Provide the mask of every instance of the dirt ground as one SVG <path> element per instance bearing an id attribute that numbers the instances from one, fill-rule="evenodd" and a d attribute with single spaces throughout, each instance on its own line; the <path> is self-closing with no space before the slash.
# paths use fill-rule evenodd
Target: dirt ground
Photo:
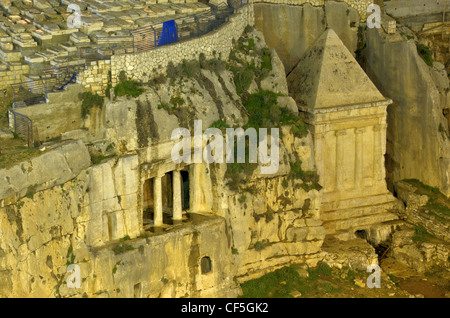
<path id="1" fill-rule="evenodd" d="M 356 271 L 345 267 L 341 268 L 330 268 L 325 263 L 314 269 L 305 269 L 295 265 L 277 270 L 262 277 L 242 284 L 243 298 L 249 297 L 254 298 L 441 298 L 450 297 L 450 286 L 448 278 L 449 271 L 442 269 L 438 270 L 430 275 L 422 275 L 392 259 L 386 258 L 381 263 L 381 273 L 380 288 L 369 288 L 366 283 L 370 273 L 363 271 Z"/>

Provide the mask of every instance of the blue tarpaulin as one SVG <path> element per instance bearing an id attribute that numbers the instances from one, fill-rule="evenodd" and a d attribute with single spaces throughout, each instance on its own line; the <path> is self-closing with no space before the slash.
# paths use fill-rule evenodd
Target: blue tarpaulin
<path id="1" fill-rule="evenodd" d="M 174 20 L 170 20 L 170 21 L 163 22 L 163 27 L 162 32 L 158 40 L 157 46 L 160 46 L 176 42 L 178 41 L 177 29 L 176 28 L 175 22 Z"/>

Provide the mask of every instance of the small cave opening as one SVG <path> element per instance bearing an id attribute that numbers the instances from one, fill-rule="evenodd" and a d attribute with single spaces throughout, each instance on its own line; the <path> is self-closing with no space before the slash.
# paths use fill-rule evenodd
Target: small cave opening
<path id="1" fill-rule="evenodd" d="M 357 230 L 356 232 L 355 230 L 355 235 L 358 239 L 359 238 L 363 239 L 368 240 L 368 238 L 366 230 Z"/>
<path id="2" fill-rule="evenodd" d="M 141 293 L 142 289 L 141 287 L 141 283 L 138 283 L 134 285 L 134 298 L 141 298 Z"/>
<path id="3" fill-rule="evenodd" d="M 390 241 L 386 241 L 382 242 L 378 243 L 380 244 L 373 245 L 375 249 L 375 251 L 378 256 L 378 261 L 380 265 L 381 263 L 381 261 L 385 258 L 386 258 L 388 253 L 390 249 Z"/>
<path id="4" fill-rule="evenodd" d="M 206 274 L 210 272 L 211 272 L 212 268 L 212 263 L 210 257 L 206 256 L 201 258 L 201 272 L 202 274 Z"/>
<path id="5" fill-rule="evenodd" d="M 390 238 L 384 241 L 378 243 L 374 243 L 374 242 L 370 240 L 369 236 L 366 230 L 356 230 L 354 234 L 355 234 L 356 237 L 366 240 L 371 246 L 373 246 L 378 257 L 378 263 L 380 264 L 383 259 L 387 257 L 388 253 L 389 252 L 391 243 L 390 244 L 391 239 Z"/>

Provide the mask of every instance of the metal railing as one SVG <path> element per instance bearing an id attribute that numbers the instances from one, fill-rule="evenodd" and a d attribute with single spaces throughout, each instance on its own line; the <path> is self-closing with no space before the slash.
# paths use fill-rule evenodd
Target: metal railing
<path id="1" fill-rule="evenodd" d="M 49 69 L 44 69 L 42 78 L 45 84 L 47 92 L 62 90 L 64 87 L 70 83 L 75 83 L 77 74 L 83 69 L 84 69 L 84 65 L 80 66 L 81 65 L 68 65 L 64 66 L 58 67 L 53 67 Z"/>
<path id="2" fill-rule="evenodd" d="M 10 108 L 9 112 L 12 116 L 12 120 L 14 129 L 14 132 L 18 135 L 27 138 L 28 143 L 28 147 L 30 147 L 34 146 L 33 128 L 33 124 L 31 119 L 30 118 L 11 109 Z"/>
<path id="3" fill-rule="evenodd" d="M 11 85 L 14 95 L 13 108 L 29 106 L 35 104 L 45 103 L 47 99 L 47 92 L 61 90 L 70 83 L 75 83 L 77 74 L 84 68 L 92 62 L 108 59 L 113 55 L 118 54 L 136 53 L 153 49 L 166 44 L 188 40 L 205 34 L 217 29 L 229 20 L 230 16 L 234 14 L 236 10 L 248 4 L 250 0 L 228 0 L 227 3 L 223 2 L 218 5 L 210 5 L 210 9 L 191 15 L 172 20 L 175 26 L 176 34 L 170 41 L 161 41 L 164 37 L 169 39 L 168 30 L 164 26 L 164 22 L 132 30 L 129 36 L 97 37 L 97 43 L 90 43 L 77 45 L 77 53 L 75 57 L 69 57 L 57 66 L 44 70 L 41 79 Z"/>
<path id="4" fill-rule="evenodd" d="M 20 83 L 12 84 L 11 85 L 14 100 L 13 104 L 13 108 L 17 108 L 24 107 L 31 105 L 45 103 L 47 96 L 47 91 L 45 83 L 42 78 L 36 80 L 28 81 Z"/>
<path id="5" fill-rule="evenodd" d="M 176 30 L 176 39 L 170 43 L 178 42 L 198 37 L 218 28 L 228 21 L 230 16 L 235 13 L 235 10 L 240 8 L 245 5 L 248 4 L 249 0 L 234 0 L 227 3 L 223 2 L 217 6 L 211 5 L 210 9 L 197 14 L 187 16 L 176 19 L 174 19 Z M 164 35 L 164 22 L 136 29 L 130 31 L 133 37 L 133 43 L 134 53 L 150 50 L 169 43 L 160 43 Z"/>

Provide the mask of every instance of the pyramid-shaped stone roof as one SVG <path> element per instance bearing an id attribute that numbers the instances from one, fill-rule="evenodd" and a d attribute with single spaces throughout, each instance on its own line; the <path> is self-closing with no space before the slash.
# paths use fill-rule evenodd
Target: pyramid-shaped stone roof
<path id="1" fill-rule="evenodd" d="M 297 65 L 289 75 L 287 79 L 290 94 L 298 104 L 302 108 L 306 107 L 312 109 L 326 108 L 356 104 L 363 104 L 387 100 L 378 90 L 358 63 L 337 35 L 333 29 L 327 29 L 305 53 L 302 57 Z"/>

